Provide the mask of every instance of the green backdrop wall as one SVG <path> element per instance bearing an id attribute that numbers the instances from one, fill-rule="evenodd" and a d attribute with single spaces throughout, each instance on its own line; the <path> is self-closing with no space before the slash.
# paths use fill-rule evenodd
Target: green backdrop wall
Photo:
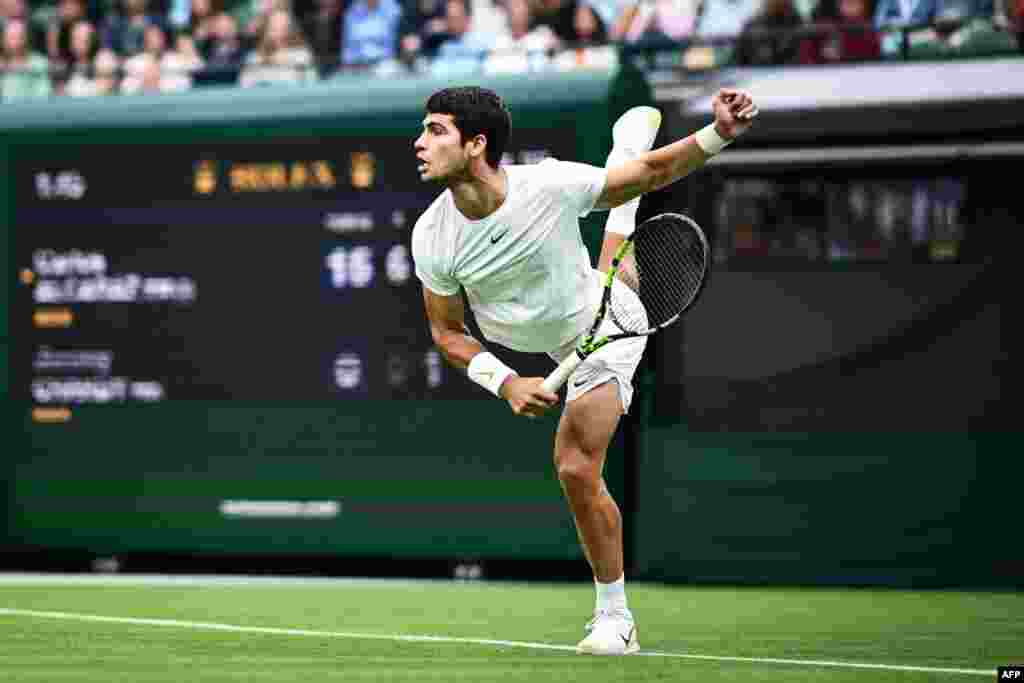
<path id="1" fill-rule="evenodd" d="M 343 337 L 371 357 L 379 345 L 425 353 L 430 344 L 416 280 L 343 295 L 331 289 L 321 249 L 345 249 L 348 244 L 407 246 L 411 223 L 434 195 L 415 185 L 412 141 L 419 133 L 427 96 L 448 82 L 357 79 L 298 89 L 204 91 L 172 96 L 10 105 L 0 123 L 5 262 L 4 363 L 5 414 L 13 428 L 0 460 L 5 486 L 4 524 L 8 547 L 77 549 L 106 554 L 146 551 L 266 554 L 304 553 L 409 557 L 510 557 L 583 559 L 550 462 L 556 417 L 528 422 L 514 417 L 505 405 L 446 370 L 441 389 L 342 396 L 318 376 L 309 389 L 293 378 L 327 338 Z M 610 123 L 629 106 L 651 102 L 644 79 L 623 71 L 487 82 L 508 104 L 515 125 L 510 147 L 523 155 L 543 149 L 562 158 L 602 164 L 610 142 Z M 101 251 L 114 268 L 199 274 L 196 311 L 216 296 L 233 297 L 243 290 L 230 278 L 250 273 L 249 291 L 267 294 L 225 312 L 220 331 L 197 323 L 189 307 L 74 303 L 72 330 L 38 330 L 31 317 L 41 309 L 39 284 L 19 280 L 45 248 Z M 72 404 L 69 421 L 40 421 L 39 358 L 73 348 L 114 350 L 114 376 L 176 362 L 163 379 L 168 401 Z M 269 352 L 249 363 L 245 342 L 235 345 L 252 375 L 276 376 L 279 386 L 236 378 L 238 391 L 205 385 L 183 353 L 198 336 L 236 335 Z M 338 187 L 294 193 L 230 192 L 239 164 L 306 163 L 320 158 L 330 165 Z M 312 210 L 357 215 L 362 208 L 373 214 L 374 226 L 365 236 L 332 233 L 320 219 L 299 218 Z M 89 184 L 85 196 L 71 200 L 57 176 L 74 171 Z M 374 155 L 373 188 L 358 187 L 356 155 Z M 608 477 L 611 487 L 623 494 L 624 463 L 620 438 Z M 546 371 L 551 361 L 498 351 L 522 370 Z M 299 284 L 276 295 L 263 281 L 280 276 L 272 267 Z M 199 167 L 220 174 L 216 191 L 200 191 Z M 589 249 L 599 248 L 601 224 L 590 220 L 583 231 Z M 405 212 L 399 238 L 388 222 L 395 208 Z M 229 350 L 218 356 L 224 365 L 241 364 Z M 280 329 L 302 323 L 298 340 Z M 248 262 L 262 259 L 268 267 L 258 272 Z M 277 354 L 264 335 L 285 346 Z"/>

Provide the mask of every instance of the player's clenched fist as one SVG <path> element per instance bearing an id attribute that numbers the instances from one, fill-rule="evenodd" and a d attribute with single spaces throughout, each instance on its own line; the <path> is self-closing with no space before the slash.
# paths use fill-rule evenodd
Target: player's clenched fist
<path id="1" fill-rule="evenodd" d="M 712 98 L 712 106 L 715 117 L 715 128 L 720 135 L 727 140 L 732 140 L 745 132 L 752 124 L 753 119 L 758 113 L 758 109 L 753 100 L 752 96 L 748 91 L 728 88 L 723 88 Z"/>
<path id="2" fill-rule="evenodd" d="M 500 388 L 500 395 L 506 399 L 515 414 L 530 417 L 536 417 L 542 415 L 558 403 L 558 395 L 545 390 L 541 387 L 544 377 L 520 377 L 513 375 L 507 378 Z"/>

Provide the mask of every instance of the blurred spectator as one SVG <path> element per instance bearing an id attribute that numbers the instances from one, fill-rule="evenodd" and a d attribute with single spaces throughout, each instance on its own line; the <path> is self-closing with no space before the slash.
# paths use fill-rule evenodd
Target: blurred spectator
<path id="1" fill-rule="evenodd" d="M 795 31 L 803 25 L 803 21 L 793 4 L 792 0 L 765 0 L 764 9 L 746 24 L 737 43 L 736 60 L 738 64 L 750 66 L 779 65 L 795 62 L 799 54 L 800 40 Z"/>
<path id="2" fill-rule="evenodd" d="M 574 16 L 574 30 L 577 36 L 577 45 L 583 47 L 604 46 L 607 42 L 607 32 L 604 24 L 594 9 L 588 4 L 577 4 Z"/>
<path id="3" fill-rule="evenodd" d="M 203 52 L 207 43 L 212 37 L 214 33 L 214 27 L 218 20 L 224 14 L 221 0 L 192 0 L 188 30 L 200 51 Z"/>
<path id="4" fill-rule="evenodd" d="M 745 25 L 753 19 L 762 9 L 762 0 L 704 0 L 703 10 L 697 25 L 697 35 L 705 38 L 712 37 L 738 36 Z"/>
<path id="5" fill-rule="evenodd" d="M 614 9 L 610 13 L 607 3 L 594 4 L 594 0 L 584 0 L 597 8 L 598 14 L 604 19 L 608 14 L 611 18 L 605 19 L 609 40 L 616 43 L 623 42 L 633 22 L 640 13 L 641 0 L 616 0 Z"/>
<path id="6" fill-rule="evenodd" d="M 66 85 L 69 79 L 73 77 L 85 78 L 91 72 L 94 58 L 99 49 L 98 36 L 94 26 L 88 20 L 80 20 L 74 24 L 71 31 L 70 54 L 68 59 L 60 64 L 56 75 L 52 77 L 54 89 L 58 94 L 65 94 Z M 56 70 L 52 69 L 52 73 Z"/>
<path id="7" fill-rule="evenodd" d="M 72 67 L 83 67 L 91 64 L 99 49 L 99 36 L 93 24 L 87 20 L 80 20 L 72 26 L 70 46 L 70 62 Z"/>
<path id="8" fill-rule="evenodd" d="M 574 29 L 578 37 L 576 44 L 558 54 L 555 60 L 555 66 L 560 70 L 591 69 L 608 69 L 617 63 L 617 54 L 614 48 L 606 47 L 607 37 L 604 26 L 594 9 L 586 4 L 579 4 L 576 9 Z"/>
<path id="9" fill-rule="evenodd" d="M 923 30 L 913 31 L 909 34 L 911 57 L 932 56 L 937 49 L 940 54 L 969 53 L 976 50 L 987 50 L 1012 51 L 1012 41 L 1003 33 L 996 29 L 993 16 L 994 4 L 989 0 L 941 0 L 931 27 Z"/>
<path id="10" fill-rule="evenodd" d="M 630 0 L 582 0 L 585 4 L 589 5 L 596 13 L 605 28 L 609 41 L 614 42 L 620 41 L 628 26 L 622 26 L 617 34 L 616 29 L 622 22 L 623 16 L 627 9 L 633 8 L 638 4 Z"/>
<path id="11" fill-rule="evenodd" d="M 810 23 L 816 15 L 818 9 L 820 5 L 829 3 L 832 0 L 793 0 L 794 7 L 805 23 Z"/>
<path id="12" fill-rule="evenodd" d="M 146 54 L 142 54 L 135 56 L 142 60 L 141 69 L 138 85 L 134 92 L 141 94 L 157 94 L 164 91 L 162 84 L 164 75 L 159 61 Z M 122 91 L 126 94 L 130 92 L 122 86 Z"/>
<path id="13" fill-rule="evenodd" d="M 466 0 L 465 5 L 466 12 L 471 21 L 474 33 L 501 35 L 506 32 L 507 20 L 506 0 Z M 441 18 L 447 23 L 447 0 L 441 0 Z M 443 36 L 440 42 L 445 40 L 450 36 Z M 445 32 L 445 26 L 440 29 Z"/>
<path id="14" fill-rule="evenodd" d="M 0 79 L 0 94 L 4 100 L 12 100 L 51 96 L 52 91 L 47 60 L 40 54 L 31 51 L 28 42 L 28 29 L 26 21 L 13 19 L 6 22 L 3 32 L 3 50 L 2 61 L 3 73 Z"/>
<path id="15" fill-rule="evenodd" d="M 434 56 L 438 47 L 447 38 L 446 5 L 445 0 L 404 0 L 399 30 L 400 37 L 400 49 L 404 61 L 422 54 L 430 57 Z"/>
<path id="16" fill-rule="evenodd" d="M 211 18 L 209 31 L 201 42 L 197 41 L 195 47 L 205 61 L 205 68 L 196 74 L 195 80 L 197 84 L 231 84 L 237 81 L 246 52 L 241 41 L 237 20 L 230 14 L 222 13 Z"/>
<path id="17" fill-rule="evenodd" d="M 344 65 L 371 65 L 384 60 L 394 58 L 396 54 L 401 9 L 396 0 L 353 0 L 344 15 L 342 46 L 342 61 Z"/>
<path id="18" fill-rule="evenodd" d="M 490 49 L 491 40 L 487 35 L 471 30 L 471 18 L 468 13 L 465 0 L 447 0 L 447 30 L 449 37 L 439 48 L 436 56 L 431 65 L 431 74 L 437 77 L 454 77 L 478 73 L 482 67 L 484 58 Z"/>
<path id="19" fill-rule="evenodd" d="M 121 86 L 121 93 L 132 94 L 138 92 L 171 92 L 187 90 L 192 86 L 192 73 L 203 65 L 196 54 L 184 55 L 168 48 L 168 40 L 166 32 L 160 26 L 151 25 L 146 28 L 144 36 L 145 46 L 144 51 L 125 60 L 124 65 L 124 76 Z M 157 78 L 155 84 L 148 82 L 146 78 Z"/>
<path id="20" fill-rule="evenodd" d="M 477 33 L 497 36 L 505 34 L 507 29 L 507 13 L 506 0 L 470 0 L 467 4 L 467 10 L 472 18 L 473 30 Z"/>
<path id="21" fill-rule="evenodd" d="M 542 70 L 549 65 L 549 54 L 560 44 L 549 26 L 540 26 L 531 29 L 532 13 L 529 0 L 506 0 L 507 16 L 507 32 L 496 39 L 490 52 L 484 61 L 484 72 L 488 74 L 511 73 L 523 73 Z"/>
<path id="22" fill-rule="evenodd" d="M 163 28 L 155 24 L 149 24 L 144 31 L 144 51 L 125 59 L 123 67 L 124 76 L 121 86 L 122 94 L 132 94 L 143 90 L 143 82 L 147 73 L 152 76 L 155 72 L 159 76 L 158 89 L 165 91 L 187 90 L 191 85 L 191 79 L 187 66 L 180 57 L 168 49 L 168 38 Z M 151 63 L 157 66 L 156 70 L 149 67 Z"/>
<path id="23" fill-rule="evenodd" d="M 224 12 L 218 12 L 209 0 L 194 0 L 193 19 L 190 33 L 200 55 L 208 62 L 215 57 L 215 53 L 225 52 L 219 46 L 224 43 L 228 43 L 233 47 L 232 52 L 238 52 L 240 57 L 242 47 L 237 20 L 231 15 Z"/>
<path id="24" fill-rule="evenodd" d="M 72 73 L 70 78 L 65 87 L 65 95 L 75 97 L 111 95 L 117 93 L 119 80 L 120 60 L 112 50 L 106 49 L 100 49 L 97 53 L 89 69 L 84 71 L 76 70 Z"/>
<path id="25" fill-rule="evenodd" d="M 1009 21 L 1011 17 L 1010 13 L 1010 9 L 1011 0 L 994 0 L 993 7 L 993 15 L 992 20 L 994 25 L 1000 28 L 1005 29 L 1009 27 Z"/>
<path id="26" fill-rule="evenodd" d="M 279 9 L 269 16 L 262 39 L 256 49 L 247 59 L 239 77 L 240 86 L 246 87 L 284 83 L 310 82 L 318 80 L 312 53 L 294 22 L 290 13 Z"/>
<path id="27" fill-rule="evenodd" d="M 631 43 L 653 41 L 679 41 L 692 35 L 696 27 L 698 10 L 698 0 L 655 0 L 639 4 L 635 17 L 629 24 L 623 39 Z"/>
<path id="28" fill-rule="evenodd" d="M 372 73 L 376 76 L 385 78 L 395 76 L 428 74 L 430 67 L 430 60 L 421 52 L 421 44 L 416 34 L 410 34 L 400 37 L 398 52 L 395 57 L 379 61 L 372 67 Z"/>
<path id="29" fill-rule="evenodd" d="M 303 32 L 310 46 L 322 78 L 336 69 L 342 48 L 342 0 L 316 0 L 316 8 L 305 16 L 301 23 Z"/>
<path id="30" fill-rule="evenodd" d="M 27 0 L 0 0 L 0 30 L 1 32 L 8 21 L 21 20 L 25 22 L 28 35 L 28 44 L 31 52 L 46 52 L 47 27 L 53 21 L 56 14 L 56 8 L 42 6 L 35 9 L 29 5 Z"/>
<path id="31" fill-rule="evenodd" d="M 166 4 L 167 8 L 166 18 L 168 23 L 168 27 L 176 33 L 190 28 L 192 24 L 192 14 L 194 5 L 193 0 L 167 0 Z"/>
<path id="32" fill-rule="evenodd" d="M 102 46 L 114 50 L 119 56 L 128 57 L 142 52 L 145 48 L 145 37 L 146 27 L 152 25 L 164 26 L 158 16 L 147 13 L 147 0 L 122 0 L 122 12 L 108 15 L 103 25 L 102 34 Z"/>
<path id="33" fill-rule="evenodd" d="M 190 81 L 194 80 L 194 75 L 205 67 L 205 61 L 200 53 L 194 41 L 191 36 L 185 33 L 181 33 L 174 37 L 174 46 L 172 54 L 176 59 L 180 60 L 185 71 L 189 76 Z"/>
<path id="34" fill-rule="evenodd" d="M 877 27 L 918 27 L 930 24 L 941 15 L 949 17 L 965 18 L 978 16 L 991 17 L 994 11 L 994 0 L 879 0 L 875 12 L 874 19 Z"/>
<path id="35" fill-rule="evenodd" d="M 174 49 L 163 58 L 167 60 L 172 58 L 178 62 L 177 70 L 188 79 L 188 88 L 193 87 L 196 81 L 196 75 L 206 69 L 206 63 L 194 40 L 188 34 L 182 33 L 174 38 Z"/>
<path id="36" fill-rule="evenodd" d="M 935 16 L 940 0 L 879 0 L 877 5 L 874 19 L 877 27 L 919 25 L 929 24 Z"/>
<path id="37" fill-rule="evenodd" d="M 248 49 L 257 45 L 265 34 L 267 24 L 271 15 L 276 12 L 283 11 L 292 14 L 292 0 L 249 0 L 240 6 L 235 14 L 242 29 L 241 35 L 244 46 Z"/>
<path id="38" fill-rule="evenodd" d="M 0 0 L 0 29 L 8 20 L 19 19 L 29 21 L 29 13 L 25 0 Z"/>
<path id="39" fill-rule="evenodd" d="M 73 26 L 81 20 L 86 18 L 86 6 L 84 0 L 59 0 L 55 17 L 47 28 L 46 39 L 47 53 L 53 65 L 65 65 L 71 58 L 71 34 Z"/>
<path id="40" fill-rule="evenodd" d="M 881 51 L 880 37 L 872 26 L 873 9 L 870 0 L 823 0 L 814 13 L 813 20 L 816 28 L 821 29 L 819 34 L 802 42 L 800 49 L 800 61 L 805 64 L 817 64 L 876 59 L 880 57 Z"/>
<path id="41" fill-rule="evenodd" d="M 549 26 L 562 43 L 571 44 L 576 42 L 578 38 L 574 25 L 577 0 L 532 0 L 532 7 L 534 14 L 535 25 Z"/>
<path id="42" fill-rule="evenodd" d="M 906 28 L 906 44 L 914 56 L 938 56 L 957 49 L 980 28 L 985 32 L 992 33 L 993 0 L 919 0 L 906 8 L 895 0 L 880 0 L 875 13 L 875 24 L 881 27 Z M 890 31 L 882 37 L 882 51 L 884 55 L 894 55 L 902 50 L 904 43 L 903 31 Z"/>
<path id="43" fill-rule="evenodd" d="M 1016 33 L 1022 50 L 1024 50 L 1024 0 L 1007 0 L 1011 3 L 1007 11 L 1008 23 L 1011 30 Z"/>

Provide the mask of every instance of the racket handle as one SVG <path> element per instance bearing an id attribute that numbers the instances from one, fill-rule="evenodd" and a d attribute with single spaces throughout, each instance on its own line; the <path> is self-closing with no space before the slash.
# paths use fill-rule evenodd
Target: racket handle
<path id="1" fill-rule="evenodd" d="M 565 383 L 570 375 L 579 365 L 583 359 L 575 351 L 560 363 L 558 367 L 547 376 L 541 385 L 544 390 L 551 392 L 557 392 Z"/>

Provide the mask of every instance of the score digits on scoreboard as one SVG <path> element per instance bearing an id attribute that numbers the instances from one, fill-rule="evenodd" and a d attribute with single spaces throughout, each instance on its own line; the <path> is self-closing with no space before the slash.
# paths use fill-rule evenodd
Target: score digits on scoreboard
<path id="1" fill-rule="evenodd" d="M 41 171 L 36 173 L 34 177 L 35 190 L 37 198 L 44 200 L 80 200 L 85 196 L 88 188 L 85 178 L 77 169 L 53 171 Z"/>
<path id="2" fill-rule="evenodd" d="M 407 138 L 325 139 L 224 141 L 216 144 L 92 146 L 65 157 L 67 150 L 33 149 L 17 160 L 12 185 L 16 205 L 14 250 L 21 286 L 16 287 L 12 320 L 21 321 L 12 353 L 17 394 L 32 405 L 34 422 L 65 424 L 76 406 L 125 405 L 199 401 L 247 401 L 268 406 L 289 406 L 296 401 L 462 399 L 475 397 L 477 388 L 447 370 L 423 321 L 422 296 L 411 253 L 412 224 L 437 196 L 437 188 L 419 181 Z M 508 153 L 507 163 L 533 162 L 550 155 L 539 146 Z M 379 319 L 371 331 L 350 322 Z M 552 137 L 553 148 L 572 137 Z"/>

